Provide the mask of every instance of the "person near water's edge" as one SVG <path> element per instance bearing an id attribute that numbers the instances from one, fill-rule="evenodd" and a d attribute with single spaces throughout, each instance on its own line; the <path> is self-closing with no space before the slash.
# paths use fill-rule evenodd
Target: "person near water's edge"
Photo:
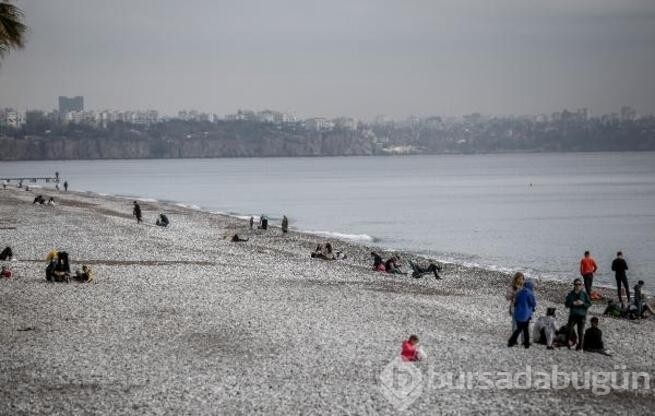
<path id="1" fill-rule="evenodd" d="M 137 223 L 141 223 L 142 221 L 142 212 L 140 206 L 137 202 L 138 201 L 134 201 L 133 206 L 134 204 L 133 211 L 133 215 L 136 217 Z"/>
<path id="2" fill-rule="evenodd" d="M 523 337 L 523 343 L 525 348 L 529 348 L 530 346 L 529 324 L 537 305 L 537 301 L 533 291 L 534 287 L 534 283 L 530 280 L 526 280 L 522 288 L 516 293 L 514 304 L 514 318 L 516 321 L 517 327 L 512 334 L 508 342 L 508 348 L 517 345 L 518 336 L 522 333 Z"/>
<path id="3" fill-rule="evenodd" d="M 593 278 L 594 274 L 597 270 L 597 265 L 594 259 L 590 255 L 590 251 L 585 251 L 584 256 L 580 262 L 580 273 L 583 278 L 585 290 L 589 296 L 591 295 L 593 282 Z"/>
<path id="4" fill-rule="evenodd" d="M 570 309 L 568 324 L 569 332 L 567 339 L 571 339 L 571 334 L 574 330 L 574 326 L 577 326 L 577 341 L 576 350 L 580 350 L 582 346 L 582 342 L 584 334 L 584 330 L 586 319 L 587 310 L 591 305 L 591 301 L 588 294 L 583 289 L 583 283 L 578 277 L 574 281 L 574 288 L 567 296 L 565 302 L 565 306 Z"/>
<path id="5" fill-rule="evenodd" d="M 281 228 L 283 233 L 285 234 L 288 232 L 288 228 L 289 222 L 288 224 L 288 219 L 285 214 L 282 219 Z"/>
<path id="6" fill-rule="evenodd" d="M 628 267 L 627 263 L 623 257 L 623 253 L 621 251 L 617 251 L 617 257 L 613 261 L 611 266 L 611 270 L 615 272 L 615 277 L 617 285 L 618 298 L 620 303 L 624 305 L 622 297 L 622 285 L 625 289 L 628 305 L 630 302 L 630 291 L 628 282 L 626 274 Z"/>

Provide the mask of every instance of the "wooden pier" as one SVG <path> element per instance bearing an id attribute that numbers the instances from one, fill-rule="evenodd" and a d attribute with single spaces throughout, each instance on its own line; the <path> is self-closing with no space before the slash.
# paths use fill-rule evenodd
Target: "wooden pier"
<path id="1" fill-rule="evenodd" d="M 0 178 L 0 182 L 5 183 L 17 182 L 20 183 L 26 182 L 27 183 L 35 183 L 39 181 L 44 181 L 48 183 L 52 182 L 57 183 L 61 180 L 59 176 L 44 176 L 42 177 L 8 177 Z"/>

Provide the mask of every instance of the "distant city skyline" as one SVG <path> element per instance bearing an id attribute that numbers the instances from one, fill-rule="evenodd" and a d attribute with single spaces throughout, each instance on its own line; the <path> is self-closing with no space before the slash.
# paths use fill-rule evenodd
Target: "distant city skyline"
<path id="1" fill-rule="evenodd" d="M 592 115 L 618 113 L 624 105 L 636 108 L 639 114 L 655 114 L 655 2 L 644 0 L 554 0 L 542 3 L 513 0 L 432 1 L 414 0 L 392 2 L 335 0 L 327 8 L 311 1 L 283 0 L 278 2 L 196 0 L 181 6 L 172 0 L 119 2 L 68 0 L 45 2 L 19 0 L 14 3 L 23 9 L 30 32 L 25 49 L 12 52 L 0 64 L 0 108 L 56 110 L 58 96 L 85 96 L 84 109 L 155 110 L 170 117 L 185 109 L 223 115 L 242 109 L 293 111 L 301 118 L 346 116 L 368 121 L 381 114 L 397 120 L 412 116 L 460 116 L 477 112 L 487 115 L 532 115 L 587 108 Z"/>

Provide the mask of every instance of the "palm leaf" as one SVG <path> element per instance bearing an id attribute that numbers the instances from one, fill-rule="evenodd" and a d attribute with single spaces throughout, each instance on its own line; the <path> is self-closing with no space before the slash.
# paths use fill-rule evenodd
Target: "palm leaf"
<path id="1" fill-rule="evenodd" d="M 22 48 L 24 45 L 27 27 L 23 22 L 24 16 L 22 10 L 8 2 L 0 2 L 0 57 L 4 56 L 12 49 Z"/>

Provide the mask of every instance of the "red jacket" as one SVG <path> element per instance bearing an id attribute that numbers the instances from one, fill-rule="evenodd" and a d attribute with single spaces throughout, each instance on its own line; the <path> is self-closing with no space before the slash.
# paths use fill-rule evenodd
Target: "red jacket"
<path id="1" fill-rule="evenodd" d="M 418 360 L 417 355 L 417 349 L 416 345 L 414 345 L 408 340 L 407 340 L 403 342 L 402 346 L 401 355 L 403 358 L 403 360 L 410 361 L 416 361 Z"/>
<path id="2" fill-rule="evenodd" d="M 596 263 L 594 259 L 590 257 L 586 257 L 581 259 L 580 266 L 580 272 L 583 276 L 587 274 L 594 273 L 596 272 L 597 268 L 597 267 Z"/>

